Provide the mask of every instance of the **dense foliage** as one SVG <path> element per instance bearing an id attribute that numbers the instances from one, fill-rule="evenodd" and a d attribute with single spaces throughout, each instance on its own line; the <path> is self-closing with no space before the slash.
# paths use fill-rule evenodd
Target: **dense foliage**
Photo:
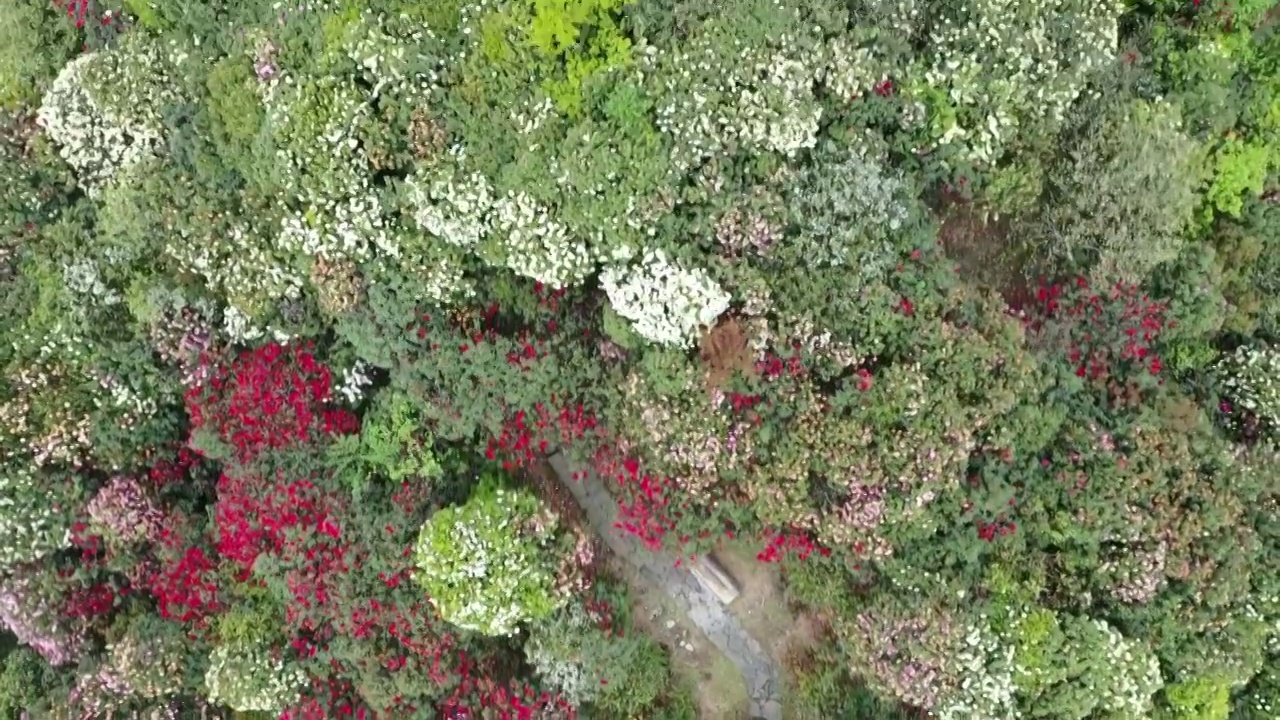
<path id="1" fill-rule="evenodd" d="M 820 620 L 825 632 L 789 668 L 787 707 L 802 717 L 860 717 L 905 707 L 947 720 L 1132 718 L 1264 720 L 1280 709 L 1280 533 L 1280 17 L 1269 0 L 310 0 L 5 0 L 0 5 L 0 641 L 0 713 L 13 718 L 569 718 L 692 718 L 664 647 L 631 626 L 624 588 L 606 575 L 592 539 L 525 472 L 557 448 L 603 480 L 619 504 L 618 529 L 680 556 L 704 553 L 726 537 L 757 539 L 760 563 L 779 563 L 793 609 Z"/>

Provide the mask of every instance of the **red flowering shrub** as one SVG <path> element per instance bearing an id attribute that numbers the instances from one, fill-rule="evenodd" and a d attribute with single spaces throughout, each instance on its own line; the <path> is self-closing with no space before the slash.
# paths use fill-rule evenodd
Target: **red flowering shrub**
<path id="1" fill-rule="evenodd" d="M 77 28 L 84 26 L 88 16 L 90 0 L 52 0 L 53 5 L 62 9 Z"/>
<path id="2" fill-rule="evenodd" d="M 200 547 L 188 547 L 179 554 L 165 561 L 151 579 L 151 592 L 156 598 L 161 616 L 184 622 L 193 622 L 200 624 L 211 615 L 221 610 L 223 606 L 219 589 L 215 581 L 216 564 Z"/>
<path id="3" fill-rule="evenodd" d="M 1056 346 L 1063 349 L 1077 376 L 1093 380 L 1113 378 L 1124 380 L 1143 375 L 1157 376 L 1164 365 L 1153 349 L 1162 331 L 1176 326 L 1176 322 L 1167 318 L 1168 302 L 1151 298 L 1132 283 L 1118 283 L 1109 290 L 1099 292 L 1090 287 L 1089 281 L 1082 277 L 1066 285 L 1053 284 L 1038 287 L 1034 312 L 1027 320 L 1029 327 L 1039 331 Z"/>
<path id="4" fill-rule="evenodd" d="M 193 432 L 211 431 L 234 451 L 234 459 L 242 464 L 250 462 L 266 449 L 281 449 L 315 440 L 325 435 L 351 433 L 358 429 L 358 419 L 350 412 L 332 407 L 331 372 L 313 357 L 310 345 L 284 346 L 272 343 L 254 350 L 243 352 L 231 362 L 214 367 L 207 380 L 191 388 L 185 395 Z"/>
<path id="5" fill-rule="evenodd" d="M 584 409 L 582 404 L 571 405 L 557 405 L 557 396 L 551 395 L 552 407 L 559 407 L 558 413 L 541 402 L 535 403 L 532 415 L 523 410 L 517 410 L 505 424 L 500 435 L 488 441 L 485 454 L 489 460 L 501 459 L 504 469 L 527 467 L 543 458 L 550 449 L 557 446 L 565 447 L 583 439 L 589 431 L 595 431 L 598 426 L 595 416 Z M 533 426 L 528 425 L 528 419 L 533 416 Z"/>
<path id="6" fill-rule="evenodd" d="M 219 532 L 218 551 L 220 555 L 239 564 L 247 575 L 259 553 L 269 551 L 279 554 L 297 552 L 300 542 L 296 536 L 338 539 L 340 534 L 338 523 L 339 500 L 322 492 L 308 479 L 288 481 L 279 470 L 274 483 L 264 483 L 258 478 L 242 478 L 224 474 L 218 482 L 218 499 L 215 509 L 215 520 Z M 312 560 L 324 555 L 318 547 L 310 547 L 304 553 Z"/>
<path id="7" fill-rule="evenodd" d="M 766 529 L 762 534 L 767 543 L 766 547 L 757 555 L 757 560 L 764 563 L 769 563 L 782 561 L 793 555 L 799 560 L 806 560 L 816 552 L 823 557 L 831 556 L 831 550 L 820 546 L 805 532 L 793 530 L 785 532 L 778 532 Z"/>
<path id="8" fill-rule="evenodd" d="M 458 688 L 441 706 L 444 717 L 459 720 L 541 720 L 554 717 L 558 720 L 572 720 L 577 717 L 576 709 L 561 698 L 517 682 L 501 683 L 486 676 L 477 676 L 472 673 L 473 668 L 464 662 L 464 674 Z"/>

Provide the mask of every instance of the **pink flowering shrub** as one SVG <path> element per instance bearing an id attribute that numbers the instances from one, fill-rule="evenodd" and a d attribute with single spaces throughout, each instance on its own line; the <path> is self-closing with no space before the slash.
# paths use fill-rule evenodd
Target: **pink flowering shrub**
<path id="1" fill-rule="evenodd" d="M 6 580 L 0 591 L 0 623 L 22 643 L 30 646 L 52 665 L 58 666 L 76 662 L 86 647 L 86 639 L 75 623 L 60 615 L 61 600 L 47 577 L 42 577 L 37 568 L 17 568 Z"/>
<path id="2" fill-rule="evenodd" d="M 111 479 L 107 485 L 100 489 L 87 506 L 86 511 L 96 530 L 115 542 L 130 543 L 146 540 L 157 541 L 163 531 L 163 513 L 137 481 L 133 477 L 118 476 Z"/>

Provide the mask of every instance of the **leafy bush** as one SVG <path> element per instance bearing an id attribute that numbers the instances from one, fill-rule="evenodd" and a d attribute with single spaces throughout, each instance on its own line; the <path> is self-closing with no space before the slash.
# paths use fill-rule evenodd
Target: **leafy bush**
<path id="1" fill-rule="evenodd" d="M 555 519 L 541 510 L 536 499 L 525 491 L 503 489 L 496 478 L 488 478 L 465 504 L 440 510 L 424 524 L 415 550 L 416 580 L 427 591 L 431 602 L 444 619 L 461 628 L 487 635 L 513 635 L 521 624 L 543 620 L 566 600 L 554 592 L 556 561 L 554 553 Z"/>
<path id="2" fill-rule="evenodd" d="M 11 110 L 24 105 L 34 106 L 61 65 L 74 49 L 76 41 L 74 31 L 58 14 L 52 4 L 35 0 L 15 0 L 0 9 L 0 109 Z"/>
<path id="3" fill-rule="evenodd" d="M 1035 226 L 1036 242 L 1044 253 L 1083 266 L 1096 266 L 1094 273 L 1106 281 L 1143 279 L 1159 264 L 1175 259 L 1184 239 L 1182 233 L 1195 211 L 1199 159 L 1194 142 L 1183 133 L 1177 109 L 1165 102 L 1112 103 L 1095 114 L 1070 136 L 1072 145 L 1049 173 L 1047 207 Z"/>
<path id="4" fill-rule="evenodd" d="M 1167 685 L 1163 690 L 1163 699 L 1169 708 L 1160 715 L 1172 718 L 1201 718 L 1205 720 L 1224 720 L 1229 717 L 1231 689 L 1229 682 L 1219 678 L 1207 678 Z"/>
<path id="5" fill-rule="evenodd" d="M 278 713 L 296 701 L 298 690 L 305 682 L 305 676 L 299 669 L 287 667 L 280 659 L 272 659 L 265 648 L 253 646 L 236 645 L 216 647 L 213 651 L 204 681 L 210 701 L 228 706 L 240 712 L 255 712 Z"/>
<path id="6" fill-rule="evenodd" d="M 603 625 L 609 618 L 587 609 L 581 602 L 571 602 L 547 620 L 532 626 L 524 651 L 528 660 L 542 679 L 557 690 L 561 696 L 575 705 L 587 703 L 622 717 L 632 717 L 654 704 L 669 683 L 669 673 L 665 656 L 652 640 L 641 635 L 616 635 Z"/>
<path id="7" fill-rule="evenodd" d="M 11 640 L 7 638 L 3 659 L 3 668 L 0 672 L 0 712 L 7 717 L 19 717 L 22 711 L 33 712 L 50 698 L 55 696 L 59 678 L 55 671 L 34 651 L 25 647 L 14 647 Z"/>

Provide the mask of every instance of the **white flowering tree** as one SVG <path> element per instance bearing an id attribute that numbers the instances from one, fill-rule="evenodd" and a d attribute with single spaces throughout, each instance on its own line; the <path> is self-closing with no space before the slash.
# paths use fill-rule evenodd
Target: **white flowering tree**
<path id="1" fill-rule="evenodd" d="M 527 491 L 504 489 L 487 480 L 465 504 L 440 510 L 423 526 L 415 551 L 416 579 L 428 593 L 433 604 L 444 619 L 458 627 L 492 637 L 513 635 L 522 623 L 544 619 L 565 601 L 553 591 L 557 565 L 553 520 L 540 511 L 538 500 Z"/>
<path id="2" fill-rule="evenodd" d="M 958 147 L 965 158 L 976 164 L 991 165 L 1001 158 L 1007 145 L 1018 135 L 1038 123 L 1061 123 L 1070 107 L 1096 77 L 1116 60 L 1118 39 L 1118 21 L 1124 5 L 1113 0 L 975 0 L 960 3 L 930 2 L 932 19 L 929 26 L 927 63 L 923 77 L 928 87 L 935 92 L 929 100 L 936 129 L 942 133 L 937 144 Z"/>
<path id="3" fill-rule="evenodd" d="M 700 329 L 711 325 L 728 309 L 731 298 L 703 269 L 688 269 L 673 261 L 661 249 L 648 249 L 635 267 L 610 267 L 601 274 L 601 283 L 615 312 L 631 321 L 636 332 L 652 342 L 673 347 L 688 347 L 694 343 Z"/>
<path id="4" fill-rule="evenodd" d="M 11 463 L 0 467 L 0 568 L 11 568 L 17 564 L 33 562 L 70 544 L 70 513 L 72 498 L 65 489 L 69 484 L 65 482 L 55 482 L 45 477 L 36 469 Z"/>
<path id="5" fill-rule="evenodd" d="M 80 55 L 64 66 L 45 94 L 37 116 L 39 123 L 58 146 L 60 154 L 76 173 L 80 183 L 91 195 L 97 196 L 103 186 L 119 172 L 162 154 L 166 146 L 164 108 L 180 100 L 172 74 L 175 67 L 189 59 L 185 53 L 172 47 L 165 47 L 144 34 L 130 34 L 120 43 L 108 50 Z"/>
<path id="6" fill-rule="evenodd" d="M 422 173 L 409 181 L 408 199 L 416 223 L 422 230 L 448 247 L 459 249 L 477 256 L 490 266 L 507 268 L 518 274 L 557 288 L 578 284 L 595 270 L 595 261 L 585 242 L 574 236 L 569 229 L 528 193 L 511 191 L 499 196 L 483 174 L 461 170 L 462 156 L 454 156 L 454 163 Z M 456 283 L 462 282 L 459 271 Z"/>
<path id="7" fill-rule="evenodd" d="M 297 700 L 301 687 L 306 683 L 306 676 L 299 668 L 289 667 L 282 659 L 272 658 L 267 647 L 245 644 L 217 646 L 211 654 L 209 667 L 205 676 L 206 693 L 210 702 L 225 705 L 240 712 L 257 712 L 278 714 Z"/>
<path id="8" fill-rule="evenodd" d="M 1242 346 L 1218 362 L 1217 369 L 1224 395 L 1233 403 L 1228 406 L 1233 416 L 1239 416 L 1241 411 L 1253 414 L 1273 432 L 1280 428 L 1280 350 L 1270 347 L 1256 347 Z"/>

